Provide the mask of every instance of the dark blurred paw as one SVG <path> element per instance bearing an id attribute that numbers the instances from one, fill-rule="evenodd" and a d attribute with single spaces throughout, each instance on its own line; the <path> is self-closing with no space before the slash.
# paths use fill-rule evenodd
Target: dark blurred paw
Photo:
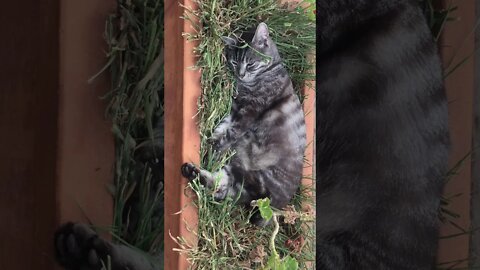
<path id="1" fill-rule="evenodd" d="M 102 260 L 106 263 L 108 255 L 111 254 L 112 246 L 110 243 L 98 237 L 98 235 L 90 228 L 84 224 L 67 223 L 62 226 L 56 231 L 54 241 L 56 258 L 59 264 L 69 270 L 100 270 L 102 267 Z"/>
<path id="2" fill-rule="evenodd" d="M 200 171 L 194 164 L 188 163 L 184 163 L 181 168 L 181 172 L 184 177 L 190 180 L 193 180 L 199 175 Z"/>
<path id="3" fill-rule="evenodd" d="M 269 221 L 268 221 L 262 218 L 262 217 L 259 211 L 257 210 L 255 210 L 255 211 L 252 215 L 249 220 L 251 224 L 253 224 L 259 227 L 265 227 L 271 224 L 272 222 L 271 218 Z"/>

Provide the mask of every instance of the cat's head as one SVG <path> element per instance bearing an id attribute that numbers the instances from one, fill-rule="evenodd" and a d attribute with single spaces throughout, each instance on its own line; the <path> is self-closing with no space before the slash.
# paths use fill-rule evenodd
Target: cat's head
<path id="1" fill-rule="evenodd" d="M 238 81 L 245 83 L 254 82 L 258 76 L 274 64 L 277 64 L 280 58 L 277 48 L 269 34 L 269 30 L 266 24 L 262 22 L 258 26 L 252 38 L 251 32 L 245 32 L 239 37 L 221 37 L 226 46 L 225 53 L 227 64 L 234 74 Z"/>

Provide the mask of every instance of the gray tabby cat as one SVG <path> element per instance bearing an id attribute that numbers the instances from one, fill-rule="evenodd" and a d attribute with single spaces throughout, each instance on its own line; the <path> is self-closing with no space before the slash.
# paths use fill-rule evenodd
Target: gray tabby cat
<path id="1" fill-rule="evenodd" d="M 280 209 L 285 207 L 298 189 L 302 177 L 303 159 L 306 142 L 306 135 L 304 115 L 300 101 L 294 91 L 291 81 L 275 44 L 270 37 L 266 23 L 260 23 L 252 37 L 252 32 L 244 32 L 240 38 L 221 37 L 226 45 L 225 53 L 228 65 L 235 75 L 238 95 L 233 101 L 231 114 L 222 121 L 214 131 L 211 141 L 215 149 L 220 152 L 232 148 L 236 153 L 228 164 L 218 171 L 213 173 L 200 169 L 189 163 L 184 164 L 181 169 L 183 176 L 193 181 L 199 174 L 201 183 L 209 187 L 216 187 L 214 195 L 217 200 L 223 200 L 228 196 L 238 198 L 238 203 L 248 206 L 252 200 L 269 197 L 273 207 Z M 250 220 L 257 225 L 265 225 L 257 211 Z"/>

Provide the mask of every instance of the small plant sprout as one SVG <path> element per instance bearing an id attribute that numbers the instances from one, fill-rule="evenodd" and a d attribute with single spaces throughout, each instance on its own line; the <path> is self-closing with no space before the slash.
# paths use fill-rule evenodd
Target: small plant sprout
<path id="1" fill-rule="evenodd" d="M 289 255 L 288 255 L 283 258 L 281 258 L 276 248 L 275 244 L 275 240 L 279 231 L 280 225 L 278 219 L 279 216 L 283 216 L 290 220 L 298 218 L 302 218 L 302 215 L 294 211 L 293 206 L 288 207 L 290 211 L 282 211 L 274 210 L 270 205 L 270 198 L 265 198 L 263 199 L 255 200 L 251 202 L 251 205 L 258 208 L 259 211 L 262 218 L 268 221 L 272 220 L 274 225 L 274 229 L 270 239 L 270 248 L 271 254 L 268 259 L 267 264 L 263 269 L 266 270 L 294 270 L 299 269 L 299 265 L 297 260 Z M 305 216 L 306 219 L 314 219 L 310 217 Z"/>

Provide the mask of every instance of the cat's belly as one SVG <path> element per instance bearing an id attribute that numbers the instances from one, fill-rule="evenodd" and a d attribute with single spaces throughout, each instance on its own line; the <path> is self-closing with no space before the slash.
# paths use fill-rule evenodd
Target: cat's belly
<path id="1" fill-rule="evenodd" d="M 234 145 L 233 149 L 236 153 L 234 157 L 235 162 L 234 163 L 241 167 L 244 171 L 254 171 L 263 170 L 271 166 L 275 166 L 279 160 L 279 156 L 276 149 L 272 149 L 272 146 L 265 143 L 264 144 L 262 140 L 258 140 L 258 135 L 252 132 L 250 132 L 243 137 Z"/>
<path id="2" fill-rule="evenodd" d="M 303 156 L 305 148 L 305 132 L 301 130 L 296 130 L 286 133 L 282 130 L 278 128 L 276 129 L 272 128 L 269 132 L 262 131 L 262 132 L 249 131 L 232 146 L 232 148 L 236 153 L 233 158 L 234 161 L 245 170 L 262 170 L 276 165 L 285 166 L 281 163 L 303 163 Z"/>
<path id="3" fill-rule="evenodd" d="M 259 167 L 254 164 L 252 164 L 252 155 L 251 151 L 252 145 L 251 141 L 250 141 L 246 139 L 241 139 L 235 146 L 234 144 L 233 150 L 235 151 L 235 155 L 232 158 L 231 164 L 234 166 L 241 168 L 243 170 L 247 171 L 251 170 L 260 169 Z"/>
<path id="4" fill-rule="evenodd" d="M 236 153 L 232 159 L 230 165 L 240 169 L 244 175 L 248 175 L 250 180 L 263 189 L 269 194 L 272 201 L 272 205 L 276 207 L 283 207 L 289 202 L 291 198 L 297 190 L 302 178 L 303 162 L 303 146 L 299 144 L 295 145 L 289 144 L 276 144 L 262 145 L 260 140 L 251 140 L 252 136 L 248 136 L 238 141 L 234 148 Z"/>

